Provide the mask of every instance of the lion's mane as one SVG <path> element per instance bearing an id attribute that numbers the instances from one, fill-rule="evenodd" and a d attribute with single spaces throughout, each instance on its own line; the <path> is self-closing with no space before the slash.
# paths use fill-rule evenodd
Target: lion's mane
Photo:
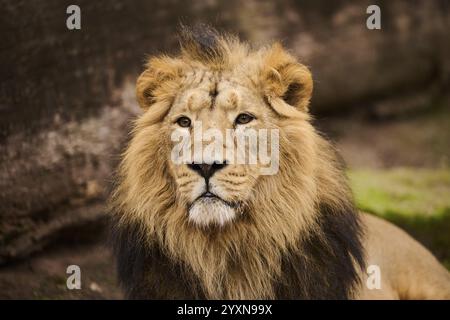
<path id="1" fill-rule="evenodd" d="M 160 91 L 176 87 L 174 77 L 166 77 L 162 80 L 172 82 L 155 94 L 142 80 L 150 75 L 143 73 L 137 86 L 140 105 L 151 104 L 147 111 L 135 122 L 131 140 L 125 152 L 117 174 L 116 185 L 111 201 L 113 247 L 118 260 L 118 275 L 127 296 L 131 298 L 164 298 L 261 299 L 269 298 L 342 299 L 350 298 L 358 281 L 359 268 L 364 267 L 364 256 L 361 241 L 362 229 L 342 167 L 332 147 L 314 129 L 306 112 L 299 112 L 283 119 L 280 125 L 280 169 L 278 175 L 261 177 L 239 220 L 221 227 L 199 228 L 187 220 L 185 207 L 178 204 L 176 186 L 168 171 L 167 164 L 169 153 L 167 139 L 159 134 L 160 123 L 171 103 L 166 93 Z M 219 69 L 240 60 L 239 56 L 249 54 L 248 46 L 231 37 L 221 36 L 209 29 L 199 32 L 183 32 L 182 53 L 178 59 L 164 57 L 153 63 L 168 64 L 165 68 L 169 69 L 182 60 L 201 61 Z M 276 46 L 270 54 L 272 63 L 281 62 L 292 57 Z M 300 84 L 307 89 L 312 89 L 312 82 Z M 307 107 L 303 98 L 301 108 Z M 291 88 L 285 88 L 286 96 Z M 289 72 L 289 67 L 282 72 Z"/>

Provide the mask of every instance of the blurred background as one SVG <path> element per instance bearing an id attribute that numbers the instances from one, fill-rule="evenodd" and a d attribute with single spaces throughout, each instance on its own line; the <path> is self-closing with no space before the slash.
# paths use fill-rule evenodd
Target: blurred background
<path id="1" fill-rule="evenodd" d="M 134 94 L 134 84 L 147 56 L 163 52 L 174 53 L 178 46 L 176 34 L 179 23 L 210 23 L 219 29 L 233 32 L 256 46 L 279 40 L 313 71 L 315 86 L 311 108 L 316 126 L 335 143 L 348 164 L 348 173 L 358 206 L 362 209 L 390 220 L 405 229 L 433 252 L 446 267 L 450 267 L 450 2 L 446 0 L 343 1 L 281 0 L 275 1 L 201 0 L 128 0 L 66 1 L 62 0 L 16 1 L 0 0 L 0 298 L 56 299 L 65 298 L 122 298 L 116 283 L 114 264 L 105 242 L 106 209 L 105 202 L 120 152 L 128 138 L 129 121 L 140 113 Z M 66 269 L 71 263 L 81 266 L 82 290 L 66 289 Z M 367 6 L 377 4 L 381 9 L 381 30 L 370 30 L 366 28 Z M 68 30 L 66 8 L 75 3 L 81 8 L 81 30 Z"/>

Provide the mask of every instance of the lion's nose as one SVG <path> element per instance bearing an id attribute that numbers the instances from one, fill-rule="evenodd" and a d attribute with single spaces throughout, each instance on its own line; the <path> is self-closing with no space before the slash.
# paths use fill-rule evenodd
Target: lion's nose
<path id="1" fill-rule="evenodd" d="M 208 179 L 214 175 L 214 173 L 224 168 L 228 164 L 225 162 L 221 162 L 223 163 L 217 162 L 210 164 L 203 163 L 199 164 L 191 163 L 193 164 L 188 164 L 188 167 L 200 174 L 203 178 Z"/>

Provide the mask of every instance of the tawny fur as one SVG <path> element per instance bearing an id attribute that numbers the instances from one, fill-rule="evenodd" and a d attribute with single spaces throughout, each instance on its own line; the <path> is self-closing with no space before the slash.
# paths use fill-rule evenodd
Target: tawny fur
<path id="1" fill-rule="evenodd" d="M 364 285 L 366 262 L 382 264 L 381 258 L 370 252 L 377 245 L 367 244 L 368 239 L 374 239 L 370 223 L 360 223 L 345 176 L 333 149 L 311 126 L 308 110 L 313 84 L 310 71 L 278 44 L 254 51 L 233 37 L 219 35 L 216 31 L 208 29 L 201 38 L 183 30 L 181 54 L 175 57 L 162 56 L 151 59 L 137 82 L 137 100 L 145 112 L 136 120 L 129 145 L 123 155 L 112 200 L 115 246 L 121 265 L 119 275 L 129 298 L 200 298 L 223 299 L 312 298 L 371 298 Z M 228 115 L 247 108 L 259 113 L 259 128 L 276 128 L 280 130 L 280 172 L 273 176 L 258 176 L 253 169 L 243 166 L 233 166 L 218 175 L 222 188 L 228 191 L 229 200 L 239 203 L 236 220 L 220 226 L 200 227 L 187 218 L 186 208 L 197 177 L 189 169 L 174 166 L 170 159 L 171 142 L 170 135 L 177 112 L 190 112 L 209 125 L 226 130 Z M 311 284 L 331 270 L 341 274 L 327 275 L 326 281 Z M 447 282 L 449 277 L 436 262 L 430 272 L 437 268 Z M 330 221 L 345 221 L 341 227 L 330 226 Z M 443 284 L 441 292 L 448 294 L 449 286 Z M 327 264 L 341 264 L 332 270 Z M 320 277 L 304 275 L 316 272 Z M 388 296 L 397 289 L 390 289 Z"/>

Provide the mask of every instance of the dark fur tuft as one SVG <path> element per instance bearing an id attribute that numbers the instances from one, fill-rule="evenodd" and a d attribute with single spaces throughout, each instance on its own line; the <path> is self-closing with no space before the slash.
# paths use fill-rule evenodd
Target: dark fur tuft
<path id="1" fill-rule="evenodd" d="M 205 24 L 198 24 L 192 27 L 181 25 L 179 35 L 181 49 L 183 54 L 194 60 L 204 62 L 209 62 L 212 64 L 222 64 L 226 59 L 226 51 L 225 46 L 227 41 L 226 37 L 220 34 L 217 30 L 210 26 Z"/>
<path id="2" fill-rule="evenodd" d="M 142 226 L 135 224 L 131 224 L 121 225 L 114 216 L 111 220 L 111 227 L 110 240 L 117 262 L 117 268 L 119 284 L 124 291 L 126 297 L 130 299 L 166 299 L 169 297 L 172 299 L 206 299 L 202 292 L 198 287 L 198 279 L 194 279 L 191 272 L 187 271 L 187 267 L 183 268 L 179 263 L 171 260 L 163 253 L 158 244 L 149 245 L 143 233 Z"/>
<path id="3" fill-rule="evenodd" d="M 283 257 L 283 277 L 276 287 L 276 295 L 278 299 L 331 299 L 336 300 L 351 299 L 353 291 L 361 281 L 358 275 L 359 271 L 365 268 L 364 250 L 361 242 L 362 234 L 362 226 L 358 215 L 352 203 L 348 202 L 341 212 L 336 212 L 335 208 L 325 203 L 320 205 L 319 211 L 318 222 L 320 232 L 311 234 L 300 246 L 302 250 L 291 252 Z"/>

